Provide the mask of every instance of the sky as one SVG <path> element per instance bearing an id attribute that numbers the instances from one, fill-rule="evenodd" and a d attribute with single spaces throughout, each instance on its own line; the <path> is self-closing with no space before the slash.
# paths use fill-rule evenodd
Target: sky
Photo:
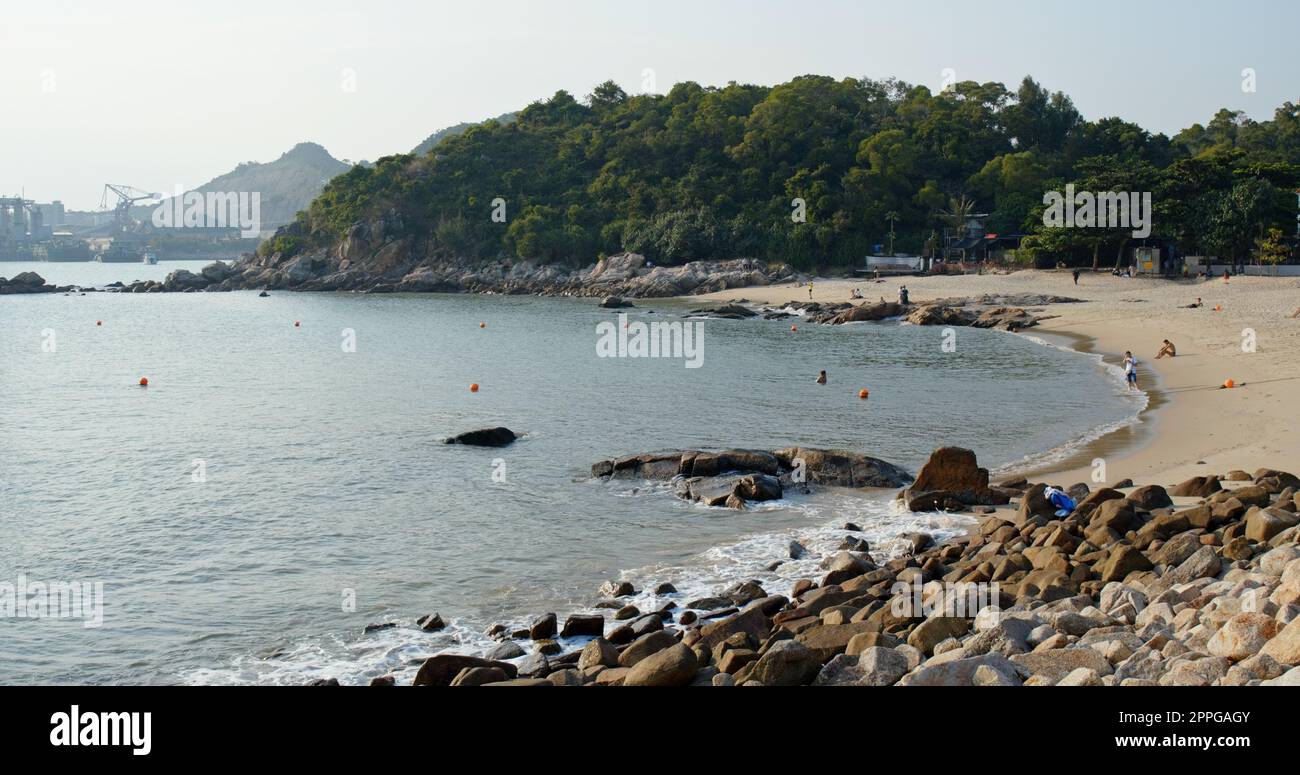
<path id="1" fill-rule="evenodd" d="M 165 193 L 197 186 L 245 161 L 271 161 L 300 141 L 320 142 L 337 158 L 356 161 L 405 152 L 439 128 L 515 110 L 564 88 L 580 98 L 610 78 L 629 92 L 667 92 L 675 82 L 775 84 L 803 74 L 899 79 L 940 89 L 946 77 L 1015 86 L 1027 73 L 1052 90 L 1065 91 L 1089 120 L 1113 115 L 1170 135 L 1227 107 L 1266 120 L 1282 102 L 1300 100 L 1300 49 L 1293 40 L 1300 23 L 1300 4 L 1289 0 L 1151 0 L 1025 1 L 727 0 L 437 0 L 164 2 L 0 1 L 0 193 L 95 210 L 107 182 Z M 1242 90 L 1246 68 L 1253 69 L 1255 91 Z"/>

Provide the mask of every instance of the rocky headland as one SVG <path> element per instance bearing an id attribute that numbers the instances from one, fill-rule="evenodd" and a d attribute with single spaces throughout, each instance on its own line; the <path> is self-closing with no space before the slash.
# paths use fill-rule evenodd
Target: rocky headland
<path id="1" fill-rule="evenodd" d="M 360 236 L 344 241 L 335 252 L 297 255 L 292 257 L 248 255 L 233 263 L 213 262 L 198 272 L 175 270 L 162 281 L 140 281 L 120 287 L 124 292 L 216 292 L 259 289 L 305 291 L 485 293 L 523 295 L 644 298 L 681 296 L 792 281 L 798 276 L 789 266 L 744 258 L 721 261 L 695 261 L 677 266 L 654 266 L 642 256 L 628 253 L 612 256 L 582 268 L 522 261 L 496 261 L 470 265 L 457 261 L 428 259 L 411 255 L 402 244 L 390 244 L 368 254 L 357 246 Z"/>

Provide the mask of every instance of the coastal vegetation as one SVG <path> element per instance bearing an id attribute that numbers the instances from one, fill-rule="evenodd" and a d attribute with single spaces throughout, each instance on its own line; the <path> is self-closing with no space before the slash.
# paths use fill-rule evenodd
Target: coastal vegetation
<path id="1" fill-rule="evenodd" d="M 1268 121 L 1255 121 L 1228 109 L 1169 138 L 1113 116 L 1087 121 L 1068 97 L 1027 77 L 1014 91 L 999 83 L 959 82 L 940 92 L 894 80 L 842 79 L 811 75 L 773 86 L 676 84 L 666 95 L 630 95 L 609 81 L 581 100 L 564 91 L 525 107 L 508 122 L 493 120 L 445 135 L 425 154 L 393 155 L 337 175 L 297 218 L 261 247 L 261 254 L 289 256 L 338 244 L 354 224 L 383 220 L 388 238 L 410 236 L 423 242 L 428 254 L 454 260 L 525 259 L 564 265 L 589 265 L 596 257 L 631 251 L 668 266 L 692 260 L 750 257 L 804 269 L 851 265 L 887 244 L 900 253 L 925 253 L 969 214 L 983 213 L 986 232 L 1030 235 L 1024 253 L 1086 265 L 1116 254 L 1130 240 L 1128 229 L 1044 228 L 1043 193 L 1072 183 L 1080 190 L 1152 192 L 1156 237 L 1176 240 L 1182 252 L 1245 259 L 1272 227 L 1288 227 L 1294 218 L 1294 190 L 1300 183 L 1300 105 L 1287 102 Z"/>

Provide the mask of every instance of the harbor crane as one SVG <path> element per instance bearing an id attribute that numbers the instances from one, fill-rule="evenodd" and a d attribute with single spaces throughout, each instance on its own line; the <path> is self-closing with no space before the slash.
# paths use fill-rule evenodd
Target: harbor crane
<path id="1" fill-rule="evenodd" d="M 109 201 L 112 195 L 116 195 L 117 201 L 113 207 L 114 219 L 114 230 L 120 232 L 128 231 L 133 222 L 130 213 L 130 208 L 140 201 L 161 199 L 163 195 L 156 193 L 148 193 L 130 186 L 110 183 L 105 185 L 99 209 L 106 212 L 109 208 Z"/>

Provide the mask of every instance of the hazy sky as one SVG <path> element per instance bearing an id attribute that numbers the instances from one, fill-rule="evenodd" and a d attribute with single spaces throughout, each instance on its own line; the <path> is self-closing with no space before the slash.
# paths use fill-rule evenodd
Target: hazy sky
<path id="1" fill-rule="evenodd" d="M 1292 0 L 1226 2 L 1113 0 L 944 2 L 669 0 L 336 1 L 78 2 L 0 0 L 0 194 L 24 192 L 39 201 L 62 199 L 69 207 L 95 208 L 105 181 L 170 193 L 177 184 L 194 187 L 246 160 L 270 161 L 301 140 L 319 141 L 336 157 L 357 160 L 407 151 L 439 127 L 509 112 L 563 88 L 582 98 L 596 84 L 611 77 L 630 92 L 641 91 L 643 69 L 653 69 L 658 93 L 679 81 L 776 83 L 804 73 L 899 79 L 938 88 L 948 67 L 962 80 L 1000 81 L 1013 88 L 1025 74 L 1069 94 L 1087 118 L 1115 115 L 1170 134 L 1227 106 L 1264 120 L 1284 101 L 1300 99 L 1300 58 L 1294 36 L 1300 27 L 1300 5 Z M 1256 93 L 1241 89 L 1245 67 L 1257 73 Z"/>

